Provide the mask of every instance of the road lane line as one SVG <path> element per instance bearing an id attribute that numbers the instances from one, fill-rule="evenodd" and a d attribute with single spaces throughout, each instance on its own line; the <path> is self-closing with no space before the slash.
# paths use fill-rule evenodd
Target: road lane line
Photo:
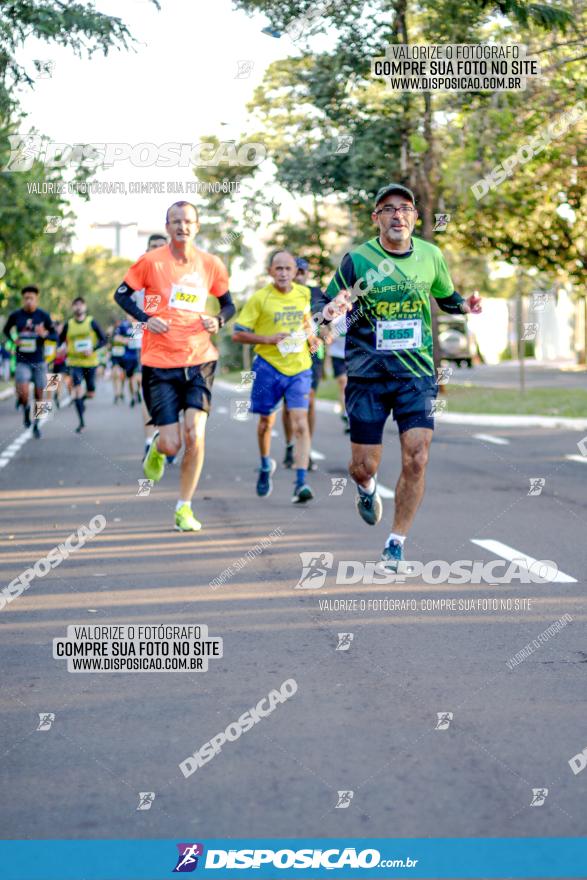
<path id="1" fill-rule="evenodd" d="M 569 454 L 565 456 L 568 460 L 581 462 L 587 464 L 587 456 Z"/>
<path id="2" fill-rule="evenodd" d="M 515 561 L 522 564 L 529 570 L 538 560 L 503 543 L 492 539 L 471 539 L 471 542 L 509 561 Z M 549 581 L 561 583 L 577 583 L 576 579 L 550 566 L 542 565 L 541 570 L 545 569 L 547 573 L 544 575 Z"/>
<path id="3" fill-rule="evenodd" d="M 379 494 L 382 498 L 391 499 L 395 498 L 395 494 L 394 490 L 390 489 L 379 483 L 377 485 L 377 490 Z"/>
<path id="4" fill-rule="evenodd" d="M 506 439 L 488 434 L 479 433 L 473 435 L 472 434 L 473 438 L 486 442 L 495 444 L 496 445 L 509 445 L 510 441 Z"/>

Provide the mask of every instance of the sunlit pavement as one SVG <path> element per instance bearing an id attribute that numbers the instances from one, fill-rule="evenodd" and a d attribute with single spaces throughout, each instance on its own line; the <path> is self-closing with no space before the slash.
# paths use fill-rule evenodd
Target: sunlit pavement
<path id="1" fill-rule="evenodd" d="M 104 384 L 88 409 L 86 434 L 75 436 L 75 410 L 66 408 L 43 428 L 43 438 L 14 443 L 24 432 L 12 399 L 0 402 L 0 450 L 14 450 L 0 471 L 2 526 L 2 578 L 4 586 L 99 513 L 107 520 L 103 530 L 0 611 L 4 786 L 12 795 L 1 802 L 5 838 L 113 837 L 360 836 L 563 836 L 584 834 L 584 774 L 574 774 L 568 761 L 587 746 L 582 700 L 587 670 L 585 583 L 586 465 L 577 449 L 578 434 L 564 430 L 492 429 L 480 440 L 477 428 L 439 424 L 432 450 L 425 500 L 405 549 L 408 560 L 499 560 L 486 546 L 506 546 L 522 556 L 553 561 L 567 579 L 550 583 L 470 584 L 424 583 L 420 576 L 401 584 L 336 582 L 336 573 L 378 559 L 389 529 L 393 502 L 387 496 L 383 523 L 370 529 L 356 516 L 352 483 L 343 484 L 350 449 L 337 415 L 320 412 L 314 446 L 324 457 L 309 480 L 318 497 L 306 508 L 291 504 L 292 473 L 278 466 L 270 498 L 257 499 L 255 422 L 231 419 L 231 392 L 218 389 L 207 436 L 207 457 L 194 511 L 205 527 L 200 534 L 179 534 L 172 529 L 179 468 L 173 465 L 148 495 L 140 494 L 142 439 L 139 409 L 112 405 L 110 388 Z M 71 624 L 204 624 L 224 642 L 224 657 L 211 660 L 207 672 L 68 673 L 64 660 L 52 659 L 52 642 Z M 185 779 L 177 766 L 287 679 L 295 679 L 298 692 Z M 391 495 L 398 475 L 399 443 L 390 421 L 380 479 Z M 566 614 L 573 618 L 550 638 L 537 637 Z M 283 442 L 279 420 L 272 454 L 281 462 Z M 140 791 L 156 794 L 150 808 L 137 810 Z M 507 663 L 535 639 L 538 645 L 525 660 Z M 314 554 L 310 584 L 299 554 Z M 549 789 L 543 804 L 530 807 L 534 789 Z M 48 730 L 37 730 L 45 713 L 55 714 Z M 455 600 L 441 611 L 430 601 Z"/>

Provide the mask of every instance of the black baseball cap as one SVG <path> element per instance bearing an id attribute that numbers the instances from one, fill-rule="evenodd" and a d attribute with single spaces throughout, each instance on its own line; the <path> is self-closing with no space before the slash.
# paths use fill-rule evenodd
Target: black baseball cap
<path id="1" fill-rule="evenodd" d="M 409 199 L 415 207 L 415 198 L 413 192 L 408 188 L 400 184 L 391 183 L 380 188 L 377 193 L 375 199 L 375 208 L 383 198 L 393 193 L 397 193 L 404 196 Z"/>

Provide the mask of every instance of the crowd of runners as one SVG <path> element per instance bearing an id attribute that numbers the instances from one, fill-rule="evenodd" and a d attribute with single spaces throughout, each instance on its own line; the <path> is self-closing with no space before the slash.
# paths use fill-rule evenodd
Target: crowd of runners
<path id="1" fill-rule="evenodd" d="M 309 285 L 309 261 L 283 248 L 269 256 L 267 283 L 250 296 L 237 315 L 230 291 L 228 274 L 222 260 L 193 244 L 199 230 L 198 209 L 184 200 L 170 206 L 165 219 L 166 235 L 151 235 L 146 252 L 128 269 L 113 298 L 126 315 L 105 331 L 88 311 L 83 297 L 76 297 L 64 322 L 56 323 L 40 306 L 40 290 L 32 284 L 22 289 L 22 307 L 8 316 L 4 328 L 4 351 L 15 358 L 16 406 L 22 408 L 24 424 L 40 439 L 39 417 L 50 405 L 71 402 L 78 414 L 77 434 L 85 432 L 86 403 L 95 395 L 97 373 L 110 369 L 114 403 L 140 408 L 145 432 L 144 477 L 156 483 L 183 448 L 174 528 L 191 533 L 203 528 L 191 508 L 204 461 L 206 427 L 218 357 L 213 338 L 232 317 L 232 341 L 254 347 L 250 411 L 258 416 L 257 431 L 259 462 L 256 493 L 260 500 L 271 495 L 276 462 L 271 456 L 272 427 L 281 408 L 286 447 L 283 465 L 296 471 L 291 502 L 304 505 L 315 499 L 307 474 L 316 467 L 310 455 L 315 421 L 315 395 L 329 354 L 340 395 L 344 431 L 350 435 L 351 459 L 348 472 L 356 485 L 356 509 L 364 522 L 374 526 L 382 518 L 382 503 L 376 487 L 385 423 L 392 412 L 400 435 L 401 471 L 396 487 L 393 521 L 378 564 L 386 571 L 397 571 L 405 540 L 423 496 L 426 466 L 434 427 L 434 401 L 438 391 L 432 344 L 431 297 L 448 313 L 480 312 L 480 297 L 463 298 L 454 289 L 444 257 L 437 247 L 412 235 L 418 212 L 412 191 L 400 184 L 389 184 L 378 191 L 371 216 L 377 235 L 346 253 L 326 289 Z M 60 401 L 60 388 L 69 391 Z"/>

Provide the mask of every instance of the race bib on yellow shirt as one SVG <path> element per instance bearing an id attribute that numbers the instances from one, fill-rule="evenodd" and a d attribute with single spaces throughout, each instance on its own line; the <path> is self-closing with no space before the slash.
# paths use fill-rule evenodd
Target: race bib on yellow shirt
<path id="1" fill-rule="evenodd" d="M 171 293 L 168 305 L 172 308 L 184 310 L 196 313 L 201 313 L 205 311 L 206 302 L 208 294 L 207 290 L 202 287 L 196 287 L 195 285 L 183 283 L 172 284 Z"/>
<path id="2" fill-rule="evenodd" d="M 92 353 L 93 349 L 92 340 L 87 338 L 82 338 L 80 339 L 74 339 L 74 351 L 81 354 L 88 354 Z"/>
<path id="3" fill-rule="evenodd" d="M 392 351 L 416 349 L 421 347 L 422 339 L 422 319 L 402 319 L 400 320 L 378 320 L 376 328 L 376 350 L 381 351 Z"/>
<path id="4" fill-rule="evenodd" d="M 306 343 L 306 334 L 302 331 L 297 331 L 292 333 L 285 339 L 278 343 L 277 348 L 283 356 L 290 354 L 299 353 L 303 350 Z"/>
<path id="5" fill-rule="evenodd" d="M 112 356 L 117 357 L 123 357 L 125 353 L 125 345 L 113 345 L 111 351 Z"/>

